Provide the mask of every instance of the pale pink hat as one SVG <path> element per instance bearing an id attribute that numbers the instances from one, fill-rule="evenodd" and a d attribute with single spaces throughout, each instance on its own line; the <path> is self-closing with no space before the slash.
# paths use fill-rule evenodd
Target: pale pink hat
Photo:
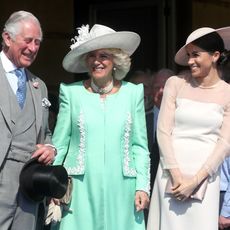
<path id="1" fill-rule="evenodd" d="M 189 43 L 191 43 L 197 39 L 208 34 L 213 32 L 217 32 L 220 35 L 224 42 L 225 48 L 225 49 L 229 50 L 230 48 L 230 27 L 225 27 L 217 29 L 215 29 L 208 27 L 202 27 L 192 32 L 188 37 L 184 46 L 182 46 L 176 54 L 174 59 L 176 63 L 180 65 L 187 66 L 188 64 L 188 58 L 187 54 L 186 47 Z"/>

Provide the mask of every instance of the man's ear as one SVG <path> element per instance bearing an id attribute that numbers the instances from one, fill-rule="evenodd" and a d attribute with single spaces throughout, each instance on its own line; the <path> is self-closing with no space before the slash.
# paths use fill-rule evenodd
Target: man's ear
<path id="1" fill-rule="evenodd" d="M 5 44 L 9 47 L 11 43 L 12 38 L 11 37 L 9 33 L 7 32 L 3 32 L 2 35 L 3 40 Z"/>

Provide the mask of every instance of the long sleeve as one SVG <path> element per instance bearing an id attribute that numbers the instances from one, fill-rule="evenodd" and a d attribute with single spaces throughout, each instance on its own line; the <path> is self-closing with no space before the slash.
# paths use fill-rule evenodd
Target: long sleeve
<path id="1" fill-rule="evenodd" d="M 64 84 L 61 84 L 60 88 L 59 101 L 60 105 L 59 106 L 59 111 L 57 121 L 52 140 L 54 144 L 57 149 L 57 155 L 54 162 L 55 165 L 59 165 L 63 163 L 64 158 L 69 145 L 71 132 L 71 118 L 70 103 L 70 99 L 69 99 L 67 94 L 65 91 L 66 88 Z"/>
<path id="2" fill-rule="evenodd" d="M 221 216 L 223 216 L 227 218 L 230 218 L 230 185 L 229 183 L 228 188 L 225 194 L 224 199 L 222 206 L 221 212 Z"/>
<path id="3" fill-rule="evenodd" d="M 225 192 L 227 190 L 230 179 L 230 157 L 229 157 L 225 158 L 225 159 L 221 165 L 220 170 L 220 191 L 224 191 Z"/>
<path id="4" fill-rule="evenodd" d="M 145 118 L 144 103 L 143 88 L 138 87 L 135 95 L 136 99 L 135 111 L 134 118 L 134 131 L 133 136 L 132 151 L 134 156 L 136 172 L 137 172 L 136 190 L 142 190 L 148 193 L 149 195 L 150 187 L 150 164 L 149 153 L 147 144 L 147 140 L 146 123 Z"/>
<path id="5" fill-rule="evenodd" d="M 160 148 L 161 158 L 161 162 L 164 169 L 178 168 L 178 165 L 173 148 L 173 136 L 178 135 L 193 141 L 197 138 L 201 141 L 212 143 L 213 148 L 203 163 L 202 168 L 206 169 L 209 175 L 212 176 L 217 171 L 219 166 L 225 158 L 230 152 L 230 87 L 228 84 L 221 80 L 215 85 L 208 87 L 201 87 L 197 85 L 192 77 L 185 78 L 177 76 L 172 76 L 167 82 L 164 91 L 158 122 L 158 140 Z"/>
<path id="6" fill-rule="evenodd" d="M 220 179 L 221 191 L 225 191 L 225 193 L 223 202 L 220 215 L 226 217 L 226 218 L 230 218 L 230 157 L 226 158 L 221 166 L 221 175 Z"/>
<path id="7" fill-rule="evenodd" d="M 160 110 L 158 118 L 157 129 L 157 137 L 160 150 L 160 158 L 164 169 L 177 168 L 178 168 L 178 165 L 176 160 L 174 154 L 172 143 L 172 133 L 174 125 L 174 120 L 176 105 L 177 84 L 178 84 L 175 77 L 170 77 L 172 78 L 169 78 L 165 85 L 162 101 Z"/>
<path id="8" fill-rule="evenodd" d="M 210 175 L 214 174 L 218 169 L 221 163 L 224 161 L 225 157 L 230 155 L 230 131 L 229 133 L 230 127 L 230 103 L 229 103 L 223 107 L 223 121 L 220 130 L 219 138 L 218 139 L 215 147 L 212 154 L 210 156 L 205 163 L 204 166 L 207 170 Z"/>

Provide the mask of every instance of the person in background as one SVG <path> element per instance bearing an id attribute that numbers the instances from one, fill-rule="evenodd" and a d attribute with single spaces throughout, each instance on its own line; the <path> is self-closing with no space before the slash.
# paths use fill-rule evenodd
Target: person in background
<path id="1" fill-rule="evenodd" d="M 157 141 L 156 134 L 158 116 L 160 108 L 165 84 L 169 77 L 170 77 L 176 74 L 170 69 L 166 68 L 163 68 L 159 70 L 153 75 L 152 92 L 153 108 L 153 120 L 152 145 L 150 149 L 151 169 L 150 167 L 151 180 L 150 184 L 151 186 L 151 190 L 152 190 L 154 183 L 158 166 L 159 164 L 159 157 L 160 159 L 159 153 L 159 149 Z"/>
<path id="2" fill-rule="evenodd" d="M 151 148 L 151 147 L 153 143 L 152 136 L 153 138 L 153 108 L 152 91 L 151 93 L 152 85 L 152 76 L 153 76 L 150 70 L 143 71 L 141 70 L 137 70 L 130 76 L 128 81 L 134 84 L 143 84 L 144 90 L 144 102 L 145 110 L 146 122 L 147 132 L 148 148 L 150 152 Z"/>
<path id="3" fill-rule="evenodd" d="M 53 93 L 48 93 L 48 97 L 51 104 L 49 108 L 49 128 L 51 131 L 53 133 L 56 123 L 58 111 L 59 110 L 58 105 L 59 107 L 58 103 L 59 104 L 58 100 L 58 96 L 57 96 Z"/>
<path id="4" fill-rule="evenodd" d="M 0 127 L 1 131 L 0 148 L 1 150 L 0 159 L 0 226 L 1 230 L 10 230 L 23 229 L 30 230 L 41 229 L 42 223 L 37 223 L 38 208 L 40 204 L 25 198 L 19 190 L 19 174 L 25 163 L 32 157 L 38 157 L 38 161 L 47 164 L 52 163 L 55 155 L 55 149 L 51 141 L 51 133 L 48 127 L 48 116 L 50 103 L 47 98 L 47 89 L 43 81 L 31 73 L 27 68 L 35 61 L 42 39 L 42 32 L 40 24 L 37 18 L 29 12 L 23 11 L 17 11 L 12 14 L 6 22 L 2 34 L 2 50 L 0 54 L 0 80 L 1 84 L 0 99 Z"/>
<path id="5" fill-rule="evenodd" d="M 219 225 L 219 229 L 224 229 L 229 230 L 230 228 L 230 203 L 229 205 L 230 197 L 230 157 L 227 157 L 224 161 L 221 166 L 220 173 L 220 208 Z"/>
<path id="6" fill-rule="evenodd" d="M 140 39 L 138 34 L 128 31 L 117 32 L 107 26 L 96 24 L 89 30 L 89 25 L 80 27 L 78 31 L 79 35 L 74 38 L 75 43 L 71 45 L 71 51 L 64 57 L 63 66 L 68 72 L 79 73 L 85 72 L 89 75 L 89 79 L 71 84 L 60 84 L 60 99 L 59 112 L 53 137 L 53 141 L 58 151 L 54 164 L 60 164 L 64 161 L 64 165 L 73 179 L 73 187 L 72 198 L 69 208 L 70 212 L 64 210 L 60 224 L 52 225 L 51 229 L 86 230 L 101 230 L 105 229 L 116 230 L 145 230 L 145 225 L 143 211 L 149 204 L 149 154 L 147 143 L 144 104 L 143 86 L 121 81 L 129 71 L 131 62 L 130 57 L 139 45 Z"/>
<path id="7" fill-rule="evenodd" d="M 161 230 L 196 230 L 203 229 L 214 230 L 218 229 L 219 203 L 219 167 L 223 160 L 230 152 L 230 86 L 221 77 L 220 68 L 223 68 L 229 61 L 229 54 L 230 44 L 229 40 L 230 32 L 230 27 L 215 29 L 207 27 L 203 27 L 196 30 L 189 35 L 184 46 L 175 54 L 175 60 L 177 64 L 190 67 L 190 74 L 170 77 L 166 82 L 159 114 L 158 119 L 157 136 L 160 152 L 160 163 L 158 169 L 151 199 L 147 229 L 150 230 L 156 229 Z"/>
<path id="8" fill-rule="evenodd" d="M 153 75 L 151 71 L 152 70 L 146 69 L 148 70 L 140 70 L 134 71 L 130 77 L 129 77 L 128 81 L 134 84 L 138 84 L 142 83 L 144 88 L 144 98 L 145 112 L 147 113 L 152 110 L 153 106 L 152 95 L 152 85 Z"/>
<path id="9" fill-rule="evenodd" d="M 223 162 L 220 168 L 220 192 L 219 215 L 219 229 L 223 229 L 228 230 L 230 229 L 230 203 L 229 205 L 230 197 L 230 157 L 227 157 Z M 226 67 L 221 70 L 222 78 L 223 79 L 229 84 L 230 83 L 229 72 L 230 69 L 229 66 L 230 63 L 227 63 Z"/>

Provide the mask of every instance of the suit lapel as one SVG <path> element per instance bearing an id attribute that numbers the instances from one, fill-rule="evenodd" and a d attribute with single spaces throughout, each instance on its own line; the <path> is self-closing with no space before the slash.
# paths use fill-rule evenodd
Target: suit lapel
<path id="1" fill-rule="evenodd" d="M 39 88 L 38 81 L 36 81 L 36 77 L 35 79 L 30 72 L 26 70 L 26 74 L 27 74 L 30 91 L 31 91 L 32 99 L 34 106 L 35 110 L 36 126 L 37 136 L 38 134 L 41 126 L 42 120 L 42 110 L 41 105 L 42 107 L 41 90 Z"/>
<path id="2" fill-rule="evenodd" d="M 3 68 L 2 63 L 0 60 L 0 82 L 1 86 L 0 95 L 0 110 L 3 115 L 5 119 L 6 123 L 10 130 L 12 130 L 11 123 L 11 112 L 10 103 L 8 102 L 9 94 L 9 85 L 8 81 L 6 77 L 6 74 Z M 28 83 L 31 93 L 34 106 L 35 110 L 36 124 L 37 135 L 38 134 L 42 123 L 42 106 L 41 89 L 39 89 L 38 81 L 36 81 L 36 77 L 35 77 L 27 70 L 26 69 L 26 74 L 28 78 Z"/>
<path id="3" fill-rule="evenodd" d="M 3 68 L 2 63 L 0 60 L 0 82 L 1 86 L 0 95 L 0 109 L 4 117 L 7 124 L 11 131 L 11 118 L 10 114 L 11 114 L 10 104 L 8 99 L 9 97 L 9 93 L 8 88 L 9 90 L 9 85 L 8 81 L 6 77 L 6 74 Z"/>

